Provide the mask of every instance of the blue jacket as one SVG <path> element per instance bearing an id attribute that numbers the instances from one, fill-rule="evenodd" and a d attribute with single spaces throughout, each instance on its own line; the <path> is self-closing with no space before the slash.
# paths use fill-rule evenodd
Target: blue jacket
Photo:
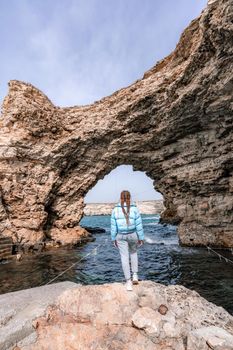
<path id="1" fill-rule="evenodd" d="M 137 207 L 133 202 L 130 206 L 129 219 L 129 225 L 127 226 L 126 220 L 120 204 L 119 202 L 118 204 L 116 204 L 112 211 L 111 218 L 111 240 L 115 240 L 117 233 L 129 233 L 134 232 L 136 231 L 140 240 L 144 240 L 144 235 L 141 216 Z M 127 207 L 125 203 L 124 206 L 127 211 Z"/>

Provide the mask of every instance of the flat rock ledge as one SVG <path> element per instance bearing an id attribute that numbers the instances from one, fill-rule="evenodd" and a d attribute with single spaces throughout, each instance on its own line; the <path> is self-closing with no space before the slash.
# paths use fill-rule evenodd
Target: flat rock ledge
<path id="1" fill-rule="evenodd" d="M 71 282 L 63 282 L 0 295 L 0 350 L 75 350 L 110 350 L 143 350 L 161 349 L 172 350 L 205 350 L 209 349 L 220 350 L 226 350 L 233 349 L 233 318 L 226 310 L 207 301 L 196 292 L 179 285 L 173 285 L 167 286 L 150 281 L 142 281 L 128 293 L 122 283 L 115 283 L 99 285 L 81 285 Z"/>

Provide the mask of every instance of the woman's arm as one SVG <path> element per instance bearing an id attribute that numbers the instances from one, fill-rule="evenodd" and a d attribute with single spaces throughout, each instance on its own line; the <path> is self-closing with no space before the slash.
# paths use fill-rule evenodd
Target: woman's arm
<path id="1" fill-rule="evenodd" d="M 136 206 L 136 210 L 135 215 L 136 215 L 135 220 L 136 229 L 139 239 L 140 240 L 144 240 L 144 234 L 142 222 L 141 216 L 139 211 L 137 207 Z"/>
<path id="2" fill-rule="evenodd" d="M 111 240 L 114 241 L 115 241 L 115 238 L 117 234 L 117 225 L 115 216 L 115 212 L 113 208 L 111 216 Z"/>

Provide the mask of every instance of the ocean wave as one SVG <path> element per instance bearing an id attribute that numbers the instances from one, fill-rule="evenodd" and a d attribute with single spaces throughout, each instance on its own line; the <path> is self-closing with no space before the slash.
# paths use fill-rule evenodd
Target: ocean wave
<path id="1" fill-rule="evenodd" d="M 164 242 L 156 240 L 153 239 L 149 237 L 145 237 L 145 239 L 144 239 L 146 243 L 153 244 L 159 244 L 164 243 Z"/>
<path id="2" fill-rule="evenodd" d="M 144 223 L 143 226 L 152 226 L 161 225 L 157 222 L 154 222 L 150 223 Z"/>
<path id="3" fill-rule="evenodd" d="M 150 220 L 159 219 L 159 215 L 157 216 L 143 217 L 142 216 L 142 220 Z"/>
<path id="4" fill-rule="evenodd" d="M 178 243 L 178 241 L 174 239 L 170 240 L 159 240 L 153 239 L 149 237 L 145 237 L 145 239 L 144 239 L 146 243 L 153 245 L 153 244 L 164 245 L 177 245 Z"/>

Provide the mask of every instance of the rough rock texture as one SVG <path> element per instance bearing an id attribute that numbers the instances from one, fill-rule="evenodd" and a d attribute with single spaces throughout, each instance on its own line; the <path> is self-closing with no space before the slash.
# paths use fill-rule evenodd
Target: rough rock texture
<path id="1" fill-rule="evenodd" d="M 1 185 L 0 194 L 0 226 L 2 234 L 11 236 L 16 240 L 36 242 L 45 239 L 52 227 L 64 231 L 77 226 L 83 214 L 84 196 L 96 183 L 117 166 L 123 164 L 131 164 L 135 170 L 145 171 L 154 181 L 154 186 L 164 197 L 164 205 L 172 216 L 179 222 L 178 232 L 181 244 L 192 245 L 202 245 L 209 244 L 228 247 L 233 245 L 233 137 L 232 133 L 233 121 L 232 115 L 233 111 L 233 0 L 211 0 L 199 18 L 193 21 L 184 32 L 174 52 L 159 62 L 138 81 L 91 105 L 60 108 L 56 106 L 39 90 L 30 84 L 15 80 L 9 81 L 9 92 L 3 103 L 0 134 Z"/>
<path id="2" fill-rule="evenodd" d="M 0 235 L 0 261 L 3 260 L 8 259 L 12 257 L 12 247 L 13 249 L 12 241 L 11 237 L 5 237 Z"/>
<path id="3" fill-rule="evenodd" d="M 164 210 L 163 201 L 164 200 L 153 200 L 149 201 L 135 201 L 136 204 L 141 214 L 159 214 Z M 115 203 L 86 203 L 84 209 L 84 214 L 87 215 L 110 215 L 114 206 L 115 206 Z"/>
<path id="4" fill-rule="evenodd" d="M 56 283 L 50 285 L 32 288 L 0 295 L 0 350 L 6 350 L 14 348 L 16 344 L 21 341 L 25 344 L 28 341 L 36 340 L 36 336 L 33 324 L 34 319 L 44 315 L 48 306 L 53 304 L 59 295 L 65 291 L 73 288 L 77 288 L 78 284 L 68 281 L 64 282 Z"/>
<path id="5" fill-rule="evenodd" d="M 233 349 L 233 317 L 222 308 L 208 302 L 197 293 L 181 286 L 165 286 L 156 282 L 143 281 L 130 292 L 126 291 L 125 286 L 119 283 L 73 287 L 73 284 L 52 301 L 45 311 L 44 304 L 40 302 L 43 306 L 38 313 L 38 305 L 34 304 L 34 309 L 26 308 L 24 315 L 28 313 L 27 328 L 27 335 L 17 341 L 18 350 L 106 350 L 186 350 L 208 350 Z M 12 326 L 17 316 L 17 312 L 10 321 L 6 320 L 1 332 L 8 327 L 8 321 Z M 43 287 L 41 287 L 40 295 L 44 298 Z M 28 290 L 20 292 L 23 297 L 23 292 L 28 294 Z M 12 333 L 16 334 L 16 330 L 11 328 Z M 36 313 L 41 315 L 36 318 Z M 7 293 L 4 300 L 7 301 Z"/>
<path id="6" fill-rule="evenodd" d="M 77 226 L 73 228 L 68 228 L 65 230 L 60 229 L 56 227 L 52 228 L 50 231 L 50 236 L 53 242 L 64 246 L 65 245 L 69 245 L 73 246 L 80 243 L 84 242 L 91 241 L 94 239 L 90 233 L 84 228 L 79 226 Z"/>

